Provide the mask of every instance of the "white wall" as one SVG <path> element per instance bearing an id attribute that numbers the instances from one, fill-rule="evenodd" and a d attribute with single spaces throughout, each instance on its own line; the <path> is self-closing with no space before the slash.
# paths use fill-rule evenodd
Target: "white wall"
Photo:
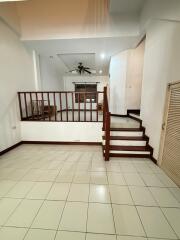
<path id="1" fill-rule="evenodd" d="M 25 47 L 20 41 L 18 36 L 6 25 L 0 20 L 0 83 L 0 151 L 7 148 L 21 140 L 20 129 L 19 112 L 19 108 L 17 98 L 17 92 L 25 90 L 34 90 L 34 76 L 33 61 L 32 52 L 25 48 Z"/>
<path id="2" fill-rule="evenodd" d="M 120 114 L 125 115 L 126 113 L 126 87 L 127 69 L 128 51 L 125 51 L 116 55 L 111 58 L 110 67 L 110 112 L 114 114 Z"/>
<path id="3" fill-rule="evenodd" d="M 140 109 L 141 103 L 141 95 L 142 83 L 143 75 L 144 57 L 144 53 L 145 41 L 143 41 L 138 47 L 134 49 L 128 50 L 128 57 L 127 70 L 126 89 L 126 109 Z"/>
<path id="4" fill-rule="evenodd" d="M 159 21 L 152 21 L 147 30 L 145 51 L 144 66 L 144 72 L 142 89 L 141 108 L 141 117 L 143 121 L 143 124 L 146 128 L 147 134 L 150 138 L 150 144 L 154 149 L 154 157 L 158 159 L 161 130 L 161 127 L 163 119 L 164 106 L 167 83 L 180 80 L 180 39 L 180 24 L 175 22 Z"/>
<path id="5" fill-rule="evenodd" d="M 83 142 L 102 142 L 102 123 L 74 122 L 21 122 L 22 141 L 54 141 Z"/>
<path id="6" fill-rule="evenodd" d="M 140 20 L 140 27 L 141 31 L 145 29 L 147 29 L 146 28 L 151 20 L 156 19 L 162 20 L 179 21 L 180 19 L 180 1 L 178 0 L 146 0 L 143 8 L 141 13 Z"/>
<path id="7" fill-rule="evenodd" d="M 44 91 L 62 91 L 64 90 L 64 86 L 63 77 L 64 73 L 63 69 L 59 69 L 61 68 L 57 66 L 57 59 L 55 58 L 56 57 L 52 58 L 45 56 L 40 56 L 40 70 L 42 89 Z M 61 65 L 60 62 L 59 65 Z"/>
<path id="8" fill-rule="evenodd" d="M 111 58 L 110 67 L 110 111 L 114 114 L 120 114 L 125 115 L 128 109 L 140 109 L 141 99 L 141 92 L 143 73 L 144 51 L 144 41 L 136 48 L 127 50 L 116 55 Z"/>

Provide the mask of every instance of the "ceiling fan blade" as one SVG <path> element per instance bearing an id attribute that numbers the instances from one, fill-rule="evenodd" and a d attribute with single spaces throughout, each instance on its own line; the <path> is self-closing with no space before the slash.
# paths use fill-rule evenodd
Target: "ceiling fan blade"
<path id="1" fill-rule="evenodd" d="M 84 69 L 91 69 L 88 67 L 84 67 Z"/>
<path id="2" fill-rule="evenodd" d="M 86 72 L 90 74 L 93 74 L 91 72 L 85 69 L 85 73 Z"/>

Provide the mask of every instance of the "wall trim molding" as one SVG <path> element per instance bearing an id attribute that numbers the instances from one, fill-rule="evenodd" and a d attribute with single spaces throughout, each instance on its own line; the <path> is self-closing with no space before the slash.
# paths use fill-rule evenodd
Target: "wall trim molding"
<path id="1" fill-rule="evenodd" d="M 100 142 L 76 142 L 60 141 L 21 141 L 21 144 L 43 144 L 58 145 L 91 145 L 100 146 L 103 144 Z"/>
<path id="2" fill-rule="evenodd" d="M 19 142 L 15 144 L 10 147 L 9 146 L 6 150 L 5 148 L 4 150 L 0 152 L 0 156 L 1 156 L 6 153 L 14 149 L 22 144 L 21 140 L 20 142 Z"/>
<path id="3" fill-rule="evenodd" d="M 116 117 L 129 117 L 128 114 L 124 115 L 118 114 L 111 114 L 111 116 Z"/>
<path id="4" fill-rule="evenodd" d="M 66 142 L 50 141 L 21 141 L 17 143 L 8 148 L 3 150 L 3 151 L 0 152 L 0 156 L 1 156 L 7 153 L 21 145 L 26 144 L 38 144 L 55 145 L 82 145 L 87 146 L 85 145 L 89 146 L 87 145 L 96 146 L 102 146 L 102 143 L 100 142 Z"/>

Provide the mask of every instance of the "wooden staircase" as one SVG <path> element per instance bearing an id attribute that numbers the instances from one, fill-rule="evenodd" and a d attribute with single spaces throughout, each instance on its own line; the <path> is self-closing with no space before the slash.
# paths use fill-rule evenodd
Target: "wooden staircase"
<path id="1" fill-rule="evenodd" d="M 110 128 L 110 135 L 109 152 L 109 156 L 112 157 L 151 157 L 153 152 L 153 150 L 149 145 L 149 139 L 145 134 L 145 130 L 142 126 L 138 128 Z M 106 137 L 107 136 L 103 135 L 103 151 L 105 154 L 105 147 Z"/>
<path id="2" fill-rule="evenodd" d="M 105 161 L 109 161 L 110 156 L 111 157 L 133 157 L 152 158 L 153 160 L 153 149 L 149 144 L 149 137 L 145 135 L 145 129 L 142 125 L 142 120 L 138 117 L 136 115 L 131 116 L 129 112 L 127 116 L 133 119 L 138 122 L 139 122 L 139 127 L 135 128 L 129 127 L 131 128 L 124 127 L 122 128 L 112 127 L 111 122 L 111 116 L 115 116 L 109 112 L 109 108 L 107 92 L 107 88 L 105 86 L 104 91 L 104 95 L 103 118 L 103 135 L 102 139 L 103 143 L 103 152 L 105 160 Z"/>

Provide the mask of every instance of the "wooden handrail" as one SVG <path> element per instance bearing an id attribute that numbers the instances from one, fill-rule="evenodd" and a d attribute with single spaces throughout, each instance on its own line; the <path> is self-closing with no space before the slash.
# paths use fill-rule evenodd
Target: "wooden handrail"
<path id="1" fill-rule="evenodd" d="M 111 113 L 109 112 L 109 108 L 107 92 L 107 87 L 104 87 L 104 97 L 103 114 L 103 130 L 105 134 L 105 144 L 104 153 L 105 161 L 109 161 L 110 145 L 110 131 L 111 117 Z"/>
<path id="2" fill-rule="evenodd" d="M 28 92 L 22 91 L 24 92 L 18 92 L 19 104 L 21 120 L 26 121 L 49 121 L 62 122 L 60 121 L 69 122 L 102 122 L 102 119 L 99 120 L 100 116 L 98 118 L 99 111 L 98 106 L 101 105 L 103 106 L 103 92 L 98 91 L 94 92 L 58 91 L 26 91 Z"/>

